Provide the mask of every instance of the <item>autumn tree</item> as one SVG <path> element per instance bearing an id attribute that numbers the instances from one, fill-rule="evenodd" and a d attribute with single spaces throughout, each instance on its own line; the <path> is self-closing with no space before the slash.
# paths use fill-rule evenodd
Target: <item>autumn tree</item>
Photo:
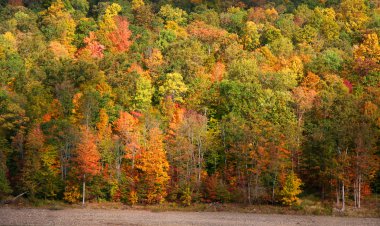
<path id="1" fill-rule="evenodd" d="M 247 21 L 243 30 L 242 43 L 247 50 L 252 50 L 259 46 L 260 44 L 260 34 L 258 33 L 258 29 L 256 24 L 253 22 L 251 21 Z"/>
<path id="2" fill-rule="evenodd" d="M 363 43 L 358 46 L 354 46 L 354 58 L 355 62 L 354 65 L 355 69 L 359 74 L 360 75 L 366 75 L 372 72 L 375 73 L 379 71 L 380 71 L 380 47 L 378 37 L 376 33 L 372 33 L 370 34 L 364 35 L 364 38 Z"/>
<path id="3" fill-rule="evenodd" d="M 214 49 L 218 49 L 217 43 L 224 39 L 227 35 L 227 31 L 217 28 L 207 24 L 202 21 L 194 21 L 194 22 L 190 24 L 187 28 L 189 34 L 197 38 L 203 42 L 207 43 L 208 47 L 208 54 L 211 54 L 212 46 L 213 48 Z"/>
<path id="4" fill-rule="evenodd" d="M 298 132 L 297 141 L 297 145 L 296 149 L 294 153 L 292 153 L 293 166 L 297 166 L 297 171 L 298 169 L 300 158 L 300 151 L 302 140 L 301 136 L 302 132 L 301 133 L 303 126 L 305 113 L 309 111 L 313 108 L 315 99 L 317 95 L 317 91 L 314 89 L 307 87 L 303 86 L 299 86 L 294 89 L 293 90 L 293 96 L 296 105 L 297 123 L 298 130 L 301 130 Z"/>
<path id="5" fill-rule="evenodd" d="M 99 165 L 100 156 L 96 144 L 96 139 L 92 132 L 87 127 L 81 127 L 81 140 L 78 144 L 76 148 L 76 156 L 75 161 L 77 165 L 76 167 L 79 172 L 76 172 L 81 179 L 83 183 L 82 192 L 82 204 L 85 205 L 85 200 L 86 182 L 90 180 L 93 176 L 98 175 L 100 170 Z"/>
<path id="6" fill-rule="evenodd" d="M 153 203 L 159 203 L 163 202 L 167 194 L 166 190 L 169 178 L 168 172 L 169 168 L 169 164 L 166 158 L 166 153 L 164 149 L 163 135 L 159 128 L 155 127 L 149 130 L 146 145 L 142 151 L 140 157 L 136 163 L 136 168 L 139 172 L 139 185 L 138 191 L 143 200 L 150 204 Z"/>
<path id="7" fill-rule="evenodd" d="M 367 6 L 363 0 L 343 0 L 345 1 L 341 1 L 340 5 L 339 10 L 340 15 L 339 16 L 342 21 L 344 24 L 344 28 L 349 32 L 356 32 L 363 28 L 368 21 L 369 19 L 366 13 L 367 9 L 368 10 Z"/>
<path id="8" fill-rule="evenodd" d="M 86 46 L 83 48 L 78 50 L 77 55 L 88 55 L 93 58 L 103 58 L 104 55 L 103 52 L 105 49 L 105 47 L 96 40 L 96 36 L 95 33 L 91 32 L 89 33 L 89 37 L 84 38 L 84 42 Z"/>
<path id="9" fill-rule="evenodd" d="M 186 112 L 182 109 L 178 109 L 174 113 L 171 121 L 169 127 L 166 144 L 166 149 L 168 153 L 168 160 L 171 166 L 170 175 L 172 179 L 171 182 L 174 182 L 178 187 L 179 191 L 172 188 L 172 193 L 180 193 L 185 192 L 187 188 L 192 192 L 194 191 L 199 193 L 202 179 L 202 175 L 205 165 L 205 161 L 204 157 L 207 150 L 207 118 L 195 112 L 190 111 Z"/>
<path id="10" fill-rule="evenodd" d="M 116 17 L 115 18 L 115 22 L 116 26 L 115 30 L 114 30 L 108 34 L 109 39 L 112 44 L 112 47 L 113 51 L 118 52 L 127 52 L 129 49 L 132 43 L 130 39 L 131 35 L 131 31 L 129 29 L 129 22 L 124 18 L 118 16 Z"/>
<path id="11" fill-rule="evenodd" d="M 75 51 L 75 47 L 71 45 L 74 39 L 75 29 L 76 24 L 70 13 L 66 9 L 64 3 L 60 0 L 53 2 L 51 6 L 46 10 L 42 12 L 42 16 L 40 22 L 41 29 L 44 33 L 47 39 L 53 41 L 58 41 L 71 55 Z"/>
<path id="12" fill-rule="evenodd" d="M 286 176 L 286 180 L 284 185 L 280 193 L 282 196 L 282 202 L 284 205 L 288 205 L 290 206 L 295 205 L 299 205 L 300 201 L 297 195 L 298 195 L 303 191 L 299 188 L 302 184 L 301 180 L 299 179 L 293 171 L 292 171 Z"/>
<path id="13" fill-rule="evenodd" d="M 139 119 L 135 116 L 132 115 L 127 112 L 120 111 L 118 119 L 114 121 L 114 128 L 119 140 L 120 144 L 116 150 L 117 151 L 116 160 L 116 172 L 119 183 L 126 179 L 126 184 L 127 188 L 125 188 L 127 193 L 126 195 L 129 202 L 133 205 L 138 201 L 138 195 L 136 189 L 136 184 L 139 178 L 136 171 L 136 167 L 137 159 L 140 159 L 142 149 L 141 144 L 141 139 Z M 123 159 L 127 159 L 126 172 L 123 174 L 121 170 Z M 127 178 L 123 178 L 120 176 L 123 175 Z"/>
<path id="14" fill-rule="evenodd" d="M 187 19 L 187 12 L 179 8 L 175 8 L 168 4 L 166 4 L 160 8 L 160 10 L 158 14 L 165 22 L 172 21 L 177 23 L 178 24 L 182 25 L 186 23 Z"/>
<path id="15" fill-rule="evenodd" d="M 183 78 L 181 74 L 176 72 L 172 73 L 170 73 L 166 74 L 164 83 L 159 87 L 159 91 L 164 98 L 170 96 L 172 100 L 179 103 L 183 102 L 183 95 L 186 93 L 187 89 L 186 85 L 183 82 Z"/>
<path id="16" fill-rule="evenodd" d="M 26 152 L 23 159 L 23 167 L 21 171 L 22 177 L 21 184 L 22 188 L 29 192 L 31 197 L 34 198 L 39 191 L 39 187 L 41 186 L 39 179 L 39 175 L 41 171 L 41 166 L 40 155 L 42 151 L 44 144 L 45 139 L 41 129 L 39 125 L 36 125 L 28 134 L 26 138 Z"/>

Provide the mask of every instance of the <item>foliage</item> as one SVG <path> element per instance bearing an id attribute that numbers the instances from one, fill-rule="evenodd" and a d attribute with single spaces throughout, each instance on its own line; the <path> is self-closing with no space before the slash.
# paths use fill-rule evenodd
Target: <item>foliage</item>
<path id="1" fill-rule="evenodd" d="M 79 186 L 73 185 L 67 185 L 65 189 L 64 196 L 63 198 L 66 202 L 71 203 L 75 203 L 79 201 L 80 195 Z"/>
<path id="2" fill-rule="evenodd" d="M 78 173 L 82 173 L 81 174 L 80 176 L 85 175 L 90 176 L 97 175 L 99 172 L 99 163 L 100 157 L 95 141 L 95 136 L 90 132 L 88 128 L 83 127 L 82 129 L 81 127 L 81 142 L 77 145 L 76 152 L 77 156 L 76 157 L 76 161 L 78 165 Z"/>
<path id="3" fill-rule="evenodd" d="M 183 192 L 181 196 L 181 198 L 182 204 L 186 206 L 190 206 L 192 201 L 191 192 L 189 187 L 186 187 Z"/>
<path id="4" fill-rule="evenodd" d="M 182 25 L 186 23 L 187 19 L 187 12 L 179 8 L 175 8 L 172 6 L 168 4 L 161 7 L 159 13 L 157 14 L 163 18 L 165 22 L 172 21 L 177 23 L 178 24 Z"/>
<path id="5" fill-rule="evenodd" d="M 379 8 L 373 1 L 358 0 L 326 1 L 204 1 L 196 0 L 174 1 L 146 1 L 142 0 L 122 1 L 55 0 L 29 1 L 10 0 L 0 3 L 0 196 L 15 195 L 27 191 L 27 198 L 62 199 L 73 204 L 78 201 L 81 192 L 86 192 L 88 200 L 105 200 L 136 204 L 162 203 L 166 200 L 187 205 L 199 202 L 233 202 L 249 204 L 282 202 L 286 205 L 297 205 L 301 178 L 304 192 L 319 198 L 322 203 L 335 203 L 343 209 L 347 203 L 360 209 L 362 199 L 379 185 L 380 89 Z"/>
<path id="6" fill-rule="evenodd" d="M 183 97 L 182 99 L 183 94 L 187 91 L 187 87 L 183 82 L 182 74 L 175 72 L 174 73 L 170 73 L 166 74 L 165 79 L 163 85 L 159 87 L 159 92 L 165 97 L 170 96 L 174 101 L 179 102 L 183 102 Z"/>
<path id="7" fill-rule="evenodd" d="M 141 156 L 137 162 L 136 167 L 140 172 L 140 182 L 144 188 L 144 195 L 147 203 L 162 203 L 166 195 L 166 188 L 169 177 L 168 173 L 169 167 L 164 150 L 163 137 L 162 132 L 157 128 L 152 128 L 148 133 L 148 138 L 146 148 L 146 150 L 142 151 Z"/>
<path id="8" fill-rule="evenodd" d="M 282 203 L 289 206 L 296 205 L 300 205 L 300 200 L 297 196 L 303 191 L 299 188 L 302 184 L 301 180 L 297 177 L 293 171 L 291 171 L 286 177 L 285 183 L 280 193 L 282 197 Z"/>

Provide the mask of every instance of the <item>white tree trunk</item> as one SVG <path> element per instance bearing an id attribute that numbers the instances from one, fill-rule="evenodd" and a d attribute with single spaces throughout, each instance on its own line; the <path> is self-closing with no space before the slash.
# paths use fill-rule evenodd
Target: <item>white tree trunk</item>
<path id="1" fill-rule="evenodd" d="M 84 207 L 85 203 L 85 173 L 83 176 L 83 184 L 82 199 L 82 204 Z"/>

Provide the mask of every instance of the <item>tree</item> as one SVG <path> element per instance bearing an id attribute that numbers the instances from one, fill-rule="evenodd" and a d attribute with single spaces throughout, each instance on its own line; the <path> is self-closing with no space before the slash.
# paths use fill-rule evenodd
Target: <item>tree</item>
<path id="1" fill-rule="evenodd" d="M 172 68 L 172 71 L 180 73 L 183 77 L 184 81 L 189 82 L 200 73 L 204 72 L 204 65 L 208 57 L 206 48 L 204 48 L 201 42 L 197 40 L 193 39 L 189 39 L 179 42 L 173 43 L 166 52 L 165 56 L 168 60 L 168 66 Z"/>
<path id="2" fill-rule="evenodd" d="M 144 1 L 142 0 L 132 0 L 132 8 L 133 10 L 137 10 L 145 5 Z"/>
<path id="3" fill-rule="evenodd" d="M 112 44 L 111 47 L 113 51 L 123 53 L 123 52 L 127 52 L 132 44 L 132 43 L 130 39 L 132 33 L 129 29 L 129 23 L 126 19 L 116 15 L 115 20 L 116 28 L 108 34 L 109 39 Z"/>
<path id="4" fill-rule="evenodd" d="M 212 82 L 218 82 L 222 81 L 224 76 L 225 76 L 225 71 L 226 65 L 219 61 L 217 62 L 216 62 L 212 69 L 212 73 L 211 71 L 212 76 L 211 78 Z"/>
<path id="5" fill-rule="evenodd" d="M 324 8 L 316 7 L 314 10 L 314 14 L 310 22 L 313 26 L 319 30 L 329 42 L 339 37 L 340 26 L 338 24 L 336 18 L 336 14 L 333 8 Z"/>
<path id="6" fill-rule="evenodd" d="M 204 170 L 205 162 L 204 157 L 208 147 L 206 146 L 207 142 L 207 118 L 204 116 L 192 111 L 184 111 L 184 109 L 177 108 L 173 116 L 169 125 L 169 129 L 166 142 L 166 149 L 168 153 L 168 158 L 171 168 L 170 172 L 171 182 L 174 186 L 178 186 L 179 191 L 172 188 L 171 189 L 172 194 L 178 193 L 182 193 L 189 189 L 198 193 L 199 194 L 201 186 L 202 174 Z"/>
<path id="7" fill-rule="evenodd" d="M 87 54 L 93 58 L 103 58 L 104 55 L 103 52 L 105 49 L 105 47 L 97 41 L 96 40 L 96 36 L 94 32 L 90 32 L 88 37 L 84 38 L 84 42 L 86 46 L 83 48 L 78 50 L 77 55 L 82 56 L 80 55 L 85 55 Z"/>
<path id="8" fill-rule="evenodd" d="M 114 154 L 112 153 L 114 148 L 114 143 L 112 139 L 112 130 L 111 126 L 109 122 L 109 117 L 106 111 L 106 109 L 102 108 L 99 113 L 99 121 L 96 125 L 97 129 L 97 144 L 101 158 L 102 166 L 101 168 L 104 169 L 111 166 L 114 162 Z"/>
<path id="9" fill-rule="evenodd" d="M 134 110 L 136 110 L 144 112 L 148 110 L 151 106 L 154 89 L 152 85 L 151 79 L 145 74 L 141 75 L 140 76 L 136 82 L 136 94 L 134 100 Z"/>
<path id="10" fill-rule="evenodd" d="M 161 68 L 165 63 L 164 57 L 163 56 L 160 50 L 156 48 L 153 48 L 151 52 L 148 54 L 144 60 L 145 65 L 149 70 L 151 74 L 152 79 L 155 80 L 157 79 L 159 73 Z"/>
<path id="11" fill-rule="evenodd" d="M 227 31 L 217 28 L 213 26 L 209 25 L 202 21 L 194 21 L 187 27 L 188 33 L 192 36 L 197 38 L 208 45 L 208 53 L 210 56 L 211 52 L 211 45 L 214 43 L 219 42 L 227 36 Z"/>
<path id="12" fill-rule="evenodd" d="M 100 155 L 97 148 L 96 143 L 96 139 L 92 132 L 90 131 L 88 127 L 81 127 L 81 141 L 77 146 L 75 151 L 76 155 L 75 161 L 77 165 L 76 167 L 78 171 L 77 173 L 81 179 L 83 183 L 82 192 L 82 204 L 85 205 L 85 199 L 86 181 L 88 181 L 94 176 L 99 174 L 100 167 L 99 166 Z"/>
<path id="13" fill-rule="evenodd" d="M 155 127 L 149 130 L 147 139 L 146 146 L 142 152 L 140 157 L 136 163 L 136 167 L 138 171 L 140 171 L 139 179 L 140 194 L 147 203 L 159 203 L 163 202 L 166 195 L 166 190 L 167 184 L 170 178 L 168 174 L 169 168 L 169 164 L 166 158 L 166 154 L 164 150 L 163 135 L 159 128 Z"/>
<path id="14" fill-rule="evenodd" d="M 163 6 L 162 6 L 159 11 L 158 14 L 165 22 L 172 21 L 176 22 L 177 24 L 184 25 L 187 21 L 187 12 L 179 8 L 173 8 L 171 5 L 167 4 Z"/>
<path id="15" fill-rule="evenodd" d="M 99 28 L 100 28 L 99 32 L 103 35 L 105 35 L 104 33 L 110 32 L 115 29 L 116 29 L 117 25 L 115 19 L 115 18 L 122 9 L 120 5 L 115 3 L 111 3 L 113 4 L 107 6 L 104 12 L 99 17 Z"/>
<path id="16" fill-rule="evenodd" d="M 282 204 L 290 206 L 295 205 L 299 205 L 300 201 L 297 195 L 298 195 L 303 191 L 299 188 L 302 184 L 301 180 L 299 179 L 293 171 L 292 171 L 286 176 L 286 180 L 284 185 L 280 193 L 282 196 Z"/>
<path id="17" fill-rule="evenodd" d="M 220 16 L 221 26 L 231 33 L 235 33 L 240 34 L 244 25 L 245 25 L 244 21 L 245 21 L 247 16 L 247 12 L 244 10 L 238 7 L 231 7 L 229 8 L 228 8 L 226 13 L 221 13 Z"/>
<path id="18" fill-rule="evenodd" d="M 90 3 L 86 0 L 72 0 L 71 3 L 72 7 L 77 10 L 84 14 L 85 15 L 86 15 L 90 7 L 89 4 Z"/>
<path id="19" fill-rule="evenodd" d="M 292 160 L 293 166 L 297 166 L 297 171 L 299 165 L 301 150 L 302 136 L 301 138 L 302 131 L 304 124 L 304 115 L 313 108 L 315 99 L 317 95 L 317 91 L 313 89 L 303 86 L 299 86 L 293 89 L 293 96 L 296 105 L 297 125 L 299 132 L 298 132 L 296 148 L 295 153 L 292 153 Z"/>
<path id="20" fill-rule="evenodd" d="M 338 15 L 344 24 L 344 28 L 349 32 L 356 32 L 361 30 L 365 25 L 368 21 L 369 19 L 366 13 L 368 9 L 366 4 L 364 0 L 343 0 L 340 4 L 339 11 L 340 15 Z"/>
<path id="21" fill-rule="evenodd" d="M 125 158 L 127 159 L 131 159 L 132 160 L 131 165 L 132 172 L 134 170 L 135 166 L 136 157 L 139 153 L 141 147 L 140 146 L 139 138 L 140 140 L 139 128 L 139 121 L 138 119 L 127 112 L 120 111 L 119 116 L 119 118 L 114 122 L 115 130 L 119 136 L 123 145 L 124 145 L 125 154 Z"/>
<path id="22" fill-rule="evenodd" d="M 53 2 L 51 6 L 46 10 L 41 13 L 42 15 L 40 22 L 41 29 L 45 35 L 48 40 L 56 40 L 60 42 L 67 50 L 72 55 L 75 51 L 75 47 L 71 44 L 74 39 L 75 32 L 75 28 L 76 24 L 70 13 L 66 11 L 64 4 L 61 0 L 56 0 L 58 1 Z"/>
<path id="23" fill-rule="evenodd" d="M 39 190 L 40 185 L 38 179 L 38 175 L 41 169 L 41 163 L 39 157 L 39 153 L 43 147 L 44 143 L 44 138 L 41 130 L 37 124 L 37 127 L 32 129 L 28 134 L 26 138 L 25 151 L 22 159 L 21 178 L 19 187 L 23 191 L 27 191 L 31 198 L 35 198 Z"/>
<path id="24" fill-rule="evenodd" d="M 354 46 L 354 58 L 355 62 L 354 64 L 354 68 L 359 74 L 359 75 L 363 76 L 367 75 L 372 72 L 376 72 L 375 73 L 380 71 L 380 47 L 378 37 L 376 33 L 372 33 L 370 34 L 364 35 L 364 38 L 363 43 L 358 46 Z"/>
<path id="25" fill-rule="evenodd" d="M 242 43 L 247 50 L 252 50 L 256 48 L 260 45 L 260 34 L 258 33 L 258 29 L 257 25 L 253 22 L 251 21 L 247 21 L 243 30 Z"/>
<path id="26" fill-rule="evenodd" d="M 170 96 L 172 100 L 176 102 L 181 103 L 183 102 L 183 95 L 186 93 L 187 89 L 186 85 L 183 83 L 183 79 L 181 74 L 176 72 L 172 73 L 170 73 L 166 74 L 164 84 L 158 88 L 161 95 L 165 98 L 169 96 Z"/>

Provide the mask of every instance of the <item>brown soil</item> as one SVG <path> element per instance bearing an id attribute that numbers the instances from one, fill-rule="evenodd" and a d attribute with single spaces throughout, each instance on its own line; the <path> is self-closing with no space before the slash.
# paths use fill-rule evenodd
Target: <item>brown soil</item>
<path id="1" fill-rule="evenodd" d="M 380 218 L 359 218 L 320 216 L 281 215 L 277 214 L 262 214 L 223 212 L 152 212 L 144 210 L 96 209 L 69 209 L 55 210 L 31 208 L 23 208 L 19 209 L 7 207 L 2 207 L 0 210 L 0 225 L 197 225 L 218 226 L 231 225 L 235 226 L 244 225 L 281 225 L 285 226 L 292 225 L 311 225 L 336 226 L 343 225 L 345 226 L 352 225 L 356 226 L 361 225 L 380 225 Z"/>

